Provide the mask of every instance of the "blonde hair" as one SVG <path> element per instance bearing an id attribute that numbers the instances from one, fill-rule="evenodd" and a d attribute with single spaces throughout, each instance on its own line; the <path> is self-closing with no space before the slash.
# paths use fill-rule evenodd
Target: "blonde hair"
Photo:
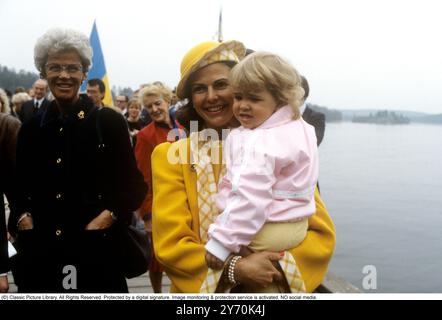
<path id="1" fill-rule="evenodd" d="M 304 91 L 301 85 L 301 79 L 300 75 L 294 67 L 286 61 L 277 55 L 266 52 L 256 52 L 249 55 L 233 68 L 229 75 L 229 81 L 231 86 L 245 93 L 259 91 L 266 89 L 271 94 L 278 104 L 278 106 L 291 105 L 294 114 L 292 119 L 297 119 L 301 116 L 299 108 L 302 104 L 304 95 Z"/>
<path id="2" fill-rule="evenodd" d="M 5 91 L 1 88 L 0 89 L 0 99 L 2 103 L 0 111 L 0 113 L 5 113 L 9 114 L 10 113 L 9 100 Z"/>
<path id="3" fill-rule="evenodd" d="M 128 109 L 134 104 L 136 104 L 137 105 L 139 110 L 141 110 L 142 106 L 142 105 L 139 100 L 140 99 L 134 98 L 133 98 L 129 100 L 127 108 Z"/>
<path id="4" fill-rule="evenodd" d="M 148 96 L 156 96 L 161 98 L 167 102 L 168 103 L 172 102 L 171 101 L 172 95 L 173 94 L 171 89 L 164 85 L 154 84 L 149 84 L 141 89 L 139 93 L 139 100 L 142 106 L 143 104 L 143 99 Z"/>
<path id="5" fill-rule="evenodd" d="M 11 100 L 11 101 L 13 104 L 17 104 L 17 103 L 21 104 L 29 100 L 31 100 L 31 97 L 25 92 L 21 92 L 14 94 Z"/>

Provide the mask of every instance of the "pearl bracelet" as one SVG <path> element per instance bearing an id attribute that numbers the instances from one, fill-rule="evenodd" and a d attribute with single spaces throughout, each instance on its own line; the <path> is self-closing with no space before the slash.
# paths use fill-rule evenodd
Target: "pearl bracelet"
<path id="1" fill-rule="evenodd" d="M 234 273 L 236 265 L 236 263 L 243 257 L 239 256 L 234 256 L 230 261 L 228 269 L 228 278 L 231 284 L 237 284 L 237 282 L 235 279 Z"/>

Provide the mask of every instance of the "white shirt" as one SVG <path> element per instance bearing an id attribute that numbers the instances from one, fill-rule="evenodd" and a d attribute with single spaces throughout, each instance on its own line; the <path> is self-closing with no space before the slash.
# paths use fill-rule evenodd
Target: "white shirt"
<path id="1" fill-rule="evenodd" d="M 43 96 L 43 98 L 39 100 L 35 99 L 34 100 L 34 107 L 37 102 L 38 102 L 38 108 L 40 108 L 43 102 L 44 98 Z"/>

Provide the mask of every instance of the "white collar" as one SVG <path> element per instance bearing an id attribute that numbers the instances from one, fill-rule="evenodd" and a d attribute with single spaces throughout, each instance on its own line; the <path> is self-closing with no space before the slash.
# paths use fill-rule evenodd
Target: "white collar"
<path id="1" fill-rule="evenodd" d="M 34 106 L 37 101 L 39 106 L 40 107 L 42 103 L 45 98 L 44 96 L 43 98 L 42 98 L 38 100 L 34 98 Z"/>

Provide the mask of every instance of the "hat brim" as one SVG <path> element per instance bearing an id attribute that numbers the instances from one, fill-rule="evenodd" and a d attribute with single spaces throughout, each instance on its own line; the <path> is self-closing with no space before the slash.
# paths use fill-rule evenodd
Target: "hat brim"
<path id="1" fill-rule="evenodd" d="M 210 50 L 203 55 L 181 78 L 177 87 L 177 95 L 180 99 L 189 98 L 186 94 L 186 85 L 189 78 L 192 74 L 202 68 L 214 63 L 226 61 L 234 61 L 232 60 L 222 59 L 206 64 L 204 63 L 209 60 L 212 56 L 217 54 L 228 48 L 233 51 L 239 60 L 245 57 L 246 50 L 245 46 L 239 41 L 232 40 L 230 41 L 222 42 L 216 47 Z"/>

